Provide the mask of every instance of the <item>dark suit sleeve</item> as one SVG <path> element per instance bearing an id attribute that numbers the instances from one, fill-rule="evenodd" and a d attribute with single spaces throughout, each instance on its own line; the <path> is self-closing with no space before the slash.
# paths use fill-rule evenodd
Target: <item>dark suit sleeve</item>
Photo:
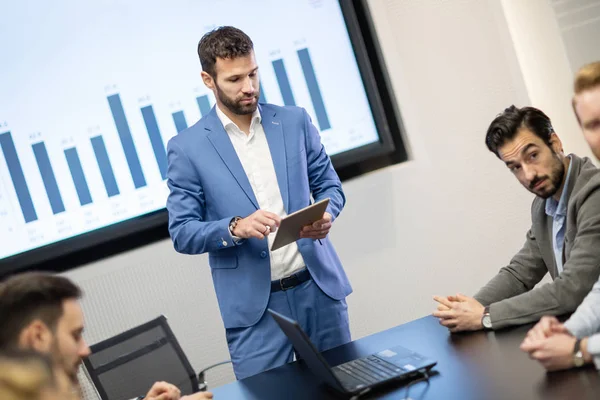
<path id="1" fill-rule="evenodd" d="M 490 311 L 493 327 L 498 328 L 535 321 L 544 315 L 558 315 L 573 312 L 589 292 L 600 274 L 600 187 L 586 195 L 584 199 L 577 199 L 582 202 L 576 214 L 577 224 L 577 231 L 574 237 L 567 231 L 565 235 L 565 240 L 573 240 L 573 244 L 569 258 L 564 264 L 562 273 L 552 282 L 541 286 L 522 294 L 491 304 Z"/>
<path id="2" fill-rule="evenodd" d="M 203 188 L 197 174 L 185 153 L 172 139 L 167 145 L 168 168 L 167 173 L 167 184 L 171 192 L 167 199 L 167 208 L 169 215 L 169 231 L 176 251 L 187 254 L 199 254 L 233 247 L 234 243 L 229 232 L 229 224 L 231 217 L 216 221 L 204 221 L 206 207 Z"/>
<path id="3" fill-rule="evenodd" d="M 321 142 L 319 133 L 304 109 L 303 109 L 307 158 L 309 184 L 312 195 L 316 202 L 326 198 L 331 198 L 326 211 L 332 215 L 332 221 L 335 220 L 345 205 L 345 196 L 342 190 L 341 182 Z"/>

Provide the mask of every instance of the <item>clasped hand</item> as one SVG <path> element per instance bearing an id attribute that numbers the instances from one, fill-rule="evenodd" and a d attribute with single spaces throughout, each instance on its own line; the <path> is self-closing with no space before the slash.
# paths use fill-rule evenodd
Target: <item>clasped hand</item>
<path id="1" fill-rule="evenodd" d="M 439 303 L 437 309 L 432 315 L 439 319 L 440 324 L 448 328 L 451 332 L 470 331 L 482 329 L 482 319 L 485 307 L 473 298 L 461 294 L 446 297 L 438 296 L 434 296 L 434 300 Z"/>
<path id="2" fill-rule="evenodd" d="M 566 369 L 573 367 L 573 352 L 576 339 L 557 318 L 549 316 L 545 316 L 528 332 L 520 347 L 522 351 L 527 352 L 531 358 L 540 362 L 545 369 L 552 371 Z"/>

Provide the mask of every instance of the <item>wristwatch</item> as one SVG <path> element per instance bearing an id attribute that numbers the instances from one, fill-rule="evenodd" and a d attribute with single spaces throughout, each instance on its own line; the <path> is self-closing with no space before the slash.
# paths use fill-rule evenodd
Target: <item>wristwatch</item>
<path id="1" fill-rule="evenodd" d="M 483 314 L 481 321 L 483 328 L 487 330 L 491 330 L 492 328 L 492 324 L 490 315 L 489 306 L 485 306 Z"/>
<path id="2" fill-rule="evenodd" d="M 578 338 L 575 343 L 573 351 L 573 363 L 575 367 L 580 367 L 584 365 L 585 363 L 584 357 L 581 348 L 581 339 Z"/>
<path id="3" fill-rule="evenodd" d="M 239 216 L 236 216 L 230 221 L 229 226 L 230 235 L 235 236 L 233 232 L 235 227 L 236 227 L 238 222 L 243 218 Z"/>

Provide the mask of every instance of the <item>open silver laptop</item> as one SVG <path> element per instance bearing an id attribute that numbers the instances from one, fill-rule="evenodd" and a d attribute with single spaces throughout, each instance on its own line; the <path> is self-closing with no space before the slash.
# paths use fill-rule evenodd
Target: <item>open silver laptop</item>
<path id="1" fill-rule="evenodd" d="M 402 380 L 428 372 L 438 362 L 400 346 L 387 349 L 368 356 L 350 361 L 332 368 L 322 356 L 297 322 L 268 308 L 269 312 L 292 343 L 296 351 L 305 362 L 313 373 L 323 382 L 344 394 L 353 395 L 365 393 L 373 388 L 395 380 Z"/>

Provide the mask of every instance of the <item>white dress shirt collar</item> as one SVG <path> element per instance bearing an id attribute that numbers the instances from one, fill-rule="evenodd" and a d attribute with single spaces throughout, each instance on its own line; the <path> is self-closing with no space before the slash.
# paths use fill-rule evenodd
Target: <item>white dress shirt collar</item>
<path id="1" fill-rule="evenodd" d="M 227 131 L 227 128 L 233 127 L 238 128 L 235 130 L 242 131 L 220 108 L 217 103 L 216 108 L 217 115 L 224 127 Z M 253 113 L 250 128 L 251 133 L 256 123 L 261 123 L 262 118 L 260 113 L 258 106 Z"/>

